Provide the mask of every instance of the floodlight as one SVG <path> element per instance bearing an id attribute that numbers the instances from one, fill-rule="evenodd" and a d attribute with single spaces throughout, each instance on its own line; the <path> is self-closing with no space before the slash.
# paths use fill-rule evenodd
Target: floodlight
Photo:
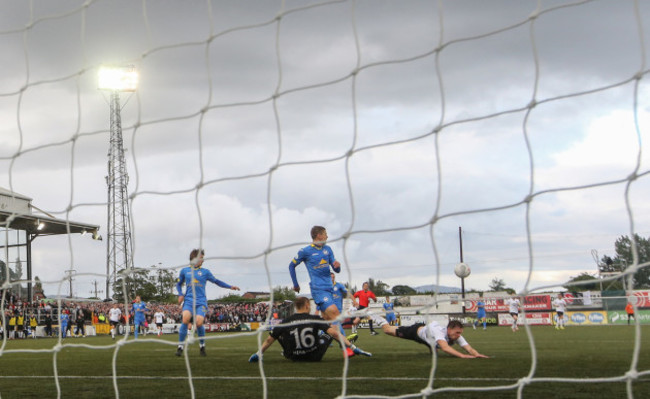
<path id="1" fill-rule="evenodd" d="M 99 70 L 98 77 L 99 75 L 98 86 L 99 90 L 108 90 L 122 92 L 132 92 L 136 90 L 138 79 L 138 74 L 134 66 L 116 67 L 102 66 Z"/>
<path id="2" fill-rule="evenodd" d="M 35 222 L 36 228 L 39 232 L 41 230 L 45 227 L 45 224 L 38 219 L 37 218 L 36 224 Z"/>

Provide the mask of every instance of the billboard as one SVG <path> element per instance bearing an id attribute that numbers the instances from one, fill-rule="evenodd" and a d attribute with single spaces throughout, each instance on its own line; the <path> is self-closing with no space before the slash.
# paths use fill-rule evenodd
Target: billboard
<path id="1" fill-rule="evenodd" d="M 628 319 L 626 311 L 615 310 L 607 312 L 607 317 L 610 324 L 621 325 L 628 324 Z M 636 312 L 636 316 L 639 320 L 641 324 L 650 324 L 650 310 L 640 310 Z M 630 324 L 634 324 L 635 322 L 633 318 L 630 322 Z"/>
<path id="2" fill-rule="evenodd" d="M 565 317 L 566 325 L 603 325 L 608 324 L 608 319 L 606 311 L 602 310 L 603 311 L 570 311 L 565 313 Z"/>
<path id="3" fill-rule="evenodd" d="M 525 323 L 529 325 L 552 325 L 552 316 L 555 314 L 551 312 L 539 312 L 535 313 L 525 313 L 525 319 L 521 313 L 516 324 L 521 325 Z M 512 317 L 509 313 L 499 313 L 498 316 L 498 326 L 511 326 L 514 321 Z"/>
<path id="4" fill-rule="evenodd" d="M 630 302 L 636 304 L 637 308 L 650 308 L 650 291 L 645 291 L 640 290 L 636 291 L 629 292 Z"/>
<path id="5" fill-rule="evenodd" d="M 526 296 L 521 300 L 522 308 L 526 311 L 539 311 L 552 310 L 552 303 L 551 296 L 547 294 L 541 294 L 539 295 L 530 295 Z M 504 304 L 506 298 L 491 298 L 487 297 L 482 299 L 485 304 L 485 310 L 488 312 L 508 312 L 508 305 Z M 466 300 L 468 307 L 466 308 L 468 312 L 476 312 L 478 299 L 474 299 L 472 300 Z"/>

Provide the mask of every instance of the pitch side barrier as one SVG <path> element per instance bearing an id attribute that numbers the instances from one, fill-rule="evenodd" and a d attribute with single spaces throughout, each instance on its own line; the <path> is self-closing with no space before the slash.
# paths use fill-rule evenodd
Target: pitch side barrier
<path id="1" fill-rule="evenodd" d="M 408 326 L 417 323 L 426 323 L 432 320 L 444 325 L 451 320 L 459 320 L 465 325 L 472 325 L 476 319 L 477 305 L 480 299 L 485 305 L 487 324 L 491 326 L 512 326 L 513 319 L 504 301 L 512 296 L 504 292 L 485 292 L 482 297 L 475 293 L 466 293 L 464 301 L 460 294 L 419 295 L 407 296 L 389 296 L 389 300 L 393 303 L 398 325 Z M 566 321 L 567 326 L 608 325 L 622 325 L 635 322 L 634 318 L 629 318 L 624 306 L 629 302 L 635 305 L 635 315 L 641 324 L 650 324 L 650 290 L 625 291 L 588 291 L 577 293 L 563 293 L 567 302 Z M 543 293 L 519 296 L 522 305 L 518 325 L 527 324 L 533 326 L 552 326 L 556 324 L 557 316 L 552 303 L 559 293 Z M 254 331 L 262 327 L 268 329 L 281 322 L 281 319 L 273 319 L 268 323 L 205 323 L 206 332 L 225 332 Z M 379 297 L 376 303 L 372 302 L 369 307 L 369 312 L 384 313 L 383 305 L 386 301 L 386 297 Z M 177 323 L 165 323 L 162 330 L 164 334 L 177 334 L 181 325 Z M 110 330 L 109 324 L 98 324 L 89 335 L 99 335 L 108 334 Z M 151 334 L 157 332 L 156 324 L 151 323 L 147 331 Z M 369 328 L 367 320 L 362 320 L 358 328 Z M 348 309 L 351 304 L 348 298 L 344 302 L 344 309 Z M 38 328 L 36 336 L 43 336 L 43 328 Z"/>
<path id="2" fill-rule="evenodd" d="M 413 296 L 389 296 L 390 301 L 393 302 L 398 324 L 407 325 L 434 320 L 442 324 L 452 320 L 458 320 L 467 325 L 472 325 L 476 319 L 477 305 L 479 300 L 483 302 L 486 310 L 487 324 L 493 326 L 512 326 L 513 319 L 504 301 L 512 296 L 504 292 L 490 292 L 480 296 L 476 293 L 468 293 L 463 300 L 460 294 L 423 295 Z M 635 290 L 631 291 L 588 291 L 576 293 L 562 293 L 567 303 L 567 310 L 565 316 L 568 326 L 579 326 L 621 324 L 628 324 L 628 317 L 624 306 L 629 302 L 636 306 L 635 314 L 641 324 L 650 324 L 650 290 Z M 522 306 L 518 320 L 518 325 L 553 326 L 557 323 L 557 315 L 552 303 L 559 293 L 555 292 L 519 296 Z M 385 298 L 378 298 L 377 303 L 370 303 L 369 310 L 375 312 L 382 312 Z M 362 321 L 359 326 L 368 329 L 368 324 Z M 631 324 L 635 319 L 631 318 Z"/>

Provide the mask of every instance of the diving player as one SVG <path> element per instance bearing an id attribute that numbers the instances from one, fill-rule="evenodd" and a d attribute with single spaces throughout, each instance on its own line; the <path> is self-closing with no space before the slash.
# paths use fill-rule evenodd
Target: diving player
<path id="1" fill-rule="evenodd" d="M 205 329 L 203 325 L 204 318 L 207 310 L 206 283 L 209 281 L 223 288 L 234 290 L 239 290 L 239 287 L 230 285 L 220 280 L 216 279 L 209 270 L 201 268 L 204 258 L 204 250 L 200 249 L 193 249 L 190 254 L 190 266 L 183 268 L 180 272 L 176 285 L 179 304 L 183 303 L 182 312 L 182 324 L 179 330 L 179 344 L 176 352 L 176 356 L 181 356 L 184 348 L 184 343 L 187 336 L 188 326 L 192 319 L 199 338 L 201 356 L 206 356 L 205 347 Z M 187 287 L 184 295 L 181 289 L 184 283 Z"/>
<path id="2" fill-rule="evenodd" d="M 388 335 L 400 338 L 408 339 L 426 345 L 431 351 L 440 349 L 446 353 L 459 358 L 487 358 L 489 357 L 480 353 L 470 346 L 468 342 L 462 337 L 463 325 L 459 320 L 451 320 L 445 328 L 433 320 L 427 324 L 422 323 L 418 323 L 408 326 L 397 327 L 389 325 L 385 318 L 378 315 L 370 315 L 376 325 L 382 328 L 383 332 Z M 462 347 L 468 354 L 463 354 L 452 347 L 456 343 Z"/>

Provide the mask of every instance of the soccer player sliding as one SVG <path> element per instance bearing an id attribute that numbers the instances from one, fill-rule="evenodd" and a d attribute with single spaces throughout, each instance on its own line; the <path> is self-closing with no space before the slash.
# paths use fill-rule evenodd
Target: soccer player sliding
<path id="1" fill-rule="evenodd" d="M 460 321 L 454 320 L 450 321 L 446 328 L 434 321 L 427 324 L 421 323 L 417 323 L 410 326 L 401 326 L 403 327 L 391 326 L 382 316 L 376 315 L 370 315 L 377 326 L 381 327 L 385 334 L 400 338 L 408 339 L 426 345 L 431 351 L 439 349 L 453 356 L 461 358 L 487 358 L 489 357 L 480 353 L 470 346 L 468 342 L 462 337 L 463 325 Z M 463 354 L 452 347 L 457 342 L 468 354 Z"/>

